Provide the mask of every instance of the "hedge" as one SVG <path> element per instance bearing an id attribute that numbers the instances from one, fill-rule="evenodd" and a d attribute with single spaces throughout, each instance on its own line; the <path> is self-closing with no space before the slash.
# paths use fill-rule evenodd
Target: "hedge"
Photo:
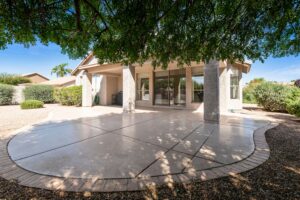
<path id="1" fill-rule="evenodd" d="M 262 83 L 266 81 L 262 78 L 256 78 L 252 80 L 243 88 L 243 103 L 253 103 L 253 104 L 257 103 L 254 92 L 256 87 Z"/>
<path id="2" fill-rule="evenodd" d="M 290 87 L 289 90 L 287 97 L 285 101 L 286 105 L 286 109 L 288 113 L 295 115 L 298 117 L 300 117 L 300 88 L 296 87 Z"/>
<path id="3" fill-rule="evenodd" d="M 52 86 L 44 85 L 31 85 L 33 86 L 28 86 L 23 90 L 24 94 L 25 100 L 37 100 L 41 101 L 45 103 L 53 103 L 54 101 L 53 93 L 54 89 Z"/>
<path id="4" fill-rule="evenodd" d="M 21 103 L 21 109 L 30 109 L 43 108 L 44 103 L 42 101 L 34 100 L 27 100 Z"/>
<path id="5" fill-rule="evenodd" d="M 289 88 L 286 86 L 279 84 L 271 82 L 263 82 L 255 88 L 254 93 L 254 95 L 258 104 L 264 107 L 264 109 L 268 110 L 269 111 L 279 111 L 283 112 L 286 111 L 286 100 L 288 93 Z"/>
<path id="6" fill-rule="evenodd" d="M 72 87 L 68 87 L 57 89 L 55 89 L 54 94 L 55 101 L 63 105 L 71 105 L 80 106 L 82 103 L 82 86 L 70 86 Z"/>
<path id="7" fill-rule="evenodd" d="M 16 85 L 24 83 L 29 83 L 31 82 L 28 78 L 20 76 L 21 75 L 10 74 L 4 73 L 0 73 L 0 83 L 5 84 L 12 85 Z"/>
<path id="8" fill-rule="evenodd" d="M 12 101 L 14 93 L 14 89 L 11 85 L 1 84 L 0 85 L 0 105 L 7 105 L 12 104 Z"/>

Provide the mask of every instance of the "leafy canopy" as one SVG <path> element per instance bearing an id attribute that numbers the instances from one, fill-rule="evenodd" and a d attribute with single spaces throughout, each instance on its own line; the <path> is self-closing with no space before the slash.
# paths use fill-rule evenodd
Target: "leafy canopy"
<path id="1" fill-rule="evenodd" d="M 193 61 L 206 61 L 213 58 L 218 59 L 242 60 L 246 58 L 254 60 L 262 60 L 271 55 L 275 56 L 298 55 L 300 51 L 300 0 L 243 0 L 235 1 L 213 0 L 128 0 L 121 1 L 115 0 L 47 0 L 42 1 L 32 0 L 1 0 L 0 5 L 0 48 L 4 48 L 9 44 L 14 42 L 32 46 L 38 39 L 45 44 L 53 42 L 61 46 L 63 52 L 74 58 L 83 57 L 88 51 L 92 50 L 101 63 L 106 61 L 115 62 L 132 63 L 137 62 L 141 63 L 152 57 L 154 66 L 161 65 L 165 66 L 172 60 L 176 60 L 181 64 Z"/>
<path id="2" fill-rule="evenodd" d="M 57 77 L 63 77 L 72 72 L 72 69 L 66 68 L 67 64 L 68 65 L 67 63 L 63 63 L 63 64 L 58 65 L 53 68 L 52 67 L 51 74 L 55 73 Z"/>

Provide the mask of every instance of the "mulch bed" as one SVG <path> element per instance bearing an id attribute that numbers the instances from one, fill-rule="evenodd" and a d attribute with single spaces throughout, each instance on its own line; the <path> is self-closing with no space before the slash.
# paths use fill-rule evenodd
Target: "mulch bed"
<path id="1" fill-rule="evenodd" d="M 148 189 L 148 191 L 136 192 L 112 193 L 82 193 L 55 191 L 50 191 L 25 187 L 5 180 L 0 177 L 0 199 L 186 199 L 248 199 L 282 199 L 286 200 L 291 199 L 300 199 L 300 123 L 290 120 L 266 132 L 266 138 L 271 150 L 271 155 L 268 161 L 253 170 L 239 174 L 239 175 L 222 178 L 204 182 L 197 182 L 185 185 L 181 184 L 177 184 L 173 189 L 166 187 Z"/>

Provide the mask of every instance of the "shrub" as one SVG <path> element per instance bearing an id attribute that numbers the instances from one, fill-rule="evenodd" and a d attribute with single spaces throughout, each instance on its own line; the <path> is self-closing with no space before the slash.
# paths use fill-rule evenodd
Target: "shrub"
<path id="1" fill-rule="evenodd" d="M 254 78 L 256 79 L 251 80 L 248 85 L 243 88 L 243 103 L 257 103 L 254 92 L 256 87 L 262 83 L 266 81 L 262 78 Z"/>
<path id="2" fill-rule="evenodd" d="M 287 110 L 289 114 L 292 114 L 298 117 L 300 117 L 300 99 L 297 100 L 292 102 L 289 102 L 287 105 Z"/>
<path id="3" fill-rule="evenodd" d="M 296 87 L 300 88 L 300 79 L 299 79 L 295 81 L 294 84 Z"/>
<path id="4" fill-rule="evenodd" d="M 54 96 L 55 100 L 58 102 L 63 105 L 73 105 L 80 106 L 82 102 L 82 86 L 70 86 L 72 87 L 68 87 L 57 89 L 55 89 Z"/>
<path id="5" fill-rule="evenodd" d="M 254 95 L 254 90 L 253 90 L 249 88 L 244 88 L 243 91 L 243 103 L 248 103 L 252 104 L 250 103 L 255 104 L 256 102 L 257 104 L 256 99 Z"/>
<path id="6" fill-rule="evenodd" d="M 254 93 L 257 103 L 262 106 L 267 110 L 270 111 L 286 111 L 286 99 L 288 95 L 289 89 L 289 87 L 282 85 L 270 82 L 264 82 L 256 87 L 254 91 Z"/>
<path id="7" fill-rule="evenodd" d="M 13 96 L 14 92 L 14 88 L 10 85 L 2 84 L 0 84 L 0 105 L 7 105 L 12 103 Z"/>
<path id="8" fill-rule="evenodd" d="M 31 82 L 28 78 L 13 74 L 1 73 L 0 76 L 0 83 L 11 85 L 16 85 L 24 83 L 29 83 Z"/>
<path id="9" fill-rule="evenodd" d="M 37 100 L 41 101 L 45 103 L 50 103 L 54 102 L 53 92 L 54 90 L 52 86 L 44 85 L 31 85 L 33 86 L 28 86 L 23 90 L 24 94 L 25 100 Z"/>
<path id="10" fill-rule="evenodd" d="M 30 109 L 43 108 L 44 103 L 42 101 L 34 100 L 27 100 L 21 103 L 21 109 Z"/>
<path id="11" fill-rule="evenodd" d="M 290 87 L 286 100 L 285 99 L 286 105 L 286 109 L 288 112 L 289 113 L 298 116 L 296 117 L 300 117 L 300 88 L 294 87 Z"/>

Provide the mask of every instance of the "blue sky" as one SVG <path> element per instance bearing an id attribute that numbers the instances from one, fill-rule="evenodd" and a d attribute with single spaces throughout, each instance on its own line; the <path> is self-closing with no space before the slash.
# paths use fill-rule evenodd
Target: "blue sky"
<path id="1" fill-rule="evenodd" d="M 37 45 L 26 48 L 23 45 L 15 44 L 8 46 L 8 48 L 4 50 L 0 50 L 0 72 L 5 72 L 9 73 L 22 74 L 36 72 L 40 73 L 47 77 L 51 78 L 55 78 L 55 74 L 51 76 L 51 69 L 55 66 L 62 63 L 69 63 L 68 67 L 73 69 L 80 63 L 81 59 L 74 60 L 70 59 L 67 55 L 62 54 L 60 47 L 54 44 L 50 44 L 47 46 L 38 43 Z M 268 80 L 278 81 L 285 82 L 296 79 L 300 79 L 300 57 L 290 56 L 291 57 L 277 58 L 269 58 L 263 63 L 257 61 L 253 63 L 250 73 L 244 75 L 243 80 L 244 83 L 248 82 L 254 78 L 258 77 L 262 77 Z"/>

